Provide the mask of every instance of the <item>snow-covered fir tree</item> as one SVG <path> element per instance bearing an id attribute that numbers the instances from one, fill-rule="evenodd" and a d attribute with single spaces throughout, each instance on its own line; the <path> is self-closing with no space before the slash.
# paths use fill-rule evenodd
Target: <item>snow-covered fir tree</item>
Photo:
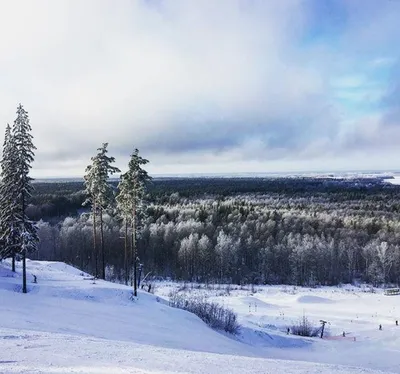
<path id="1" fill-rule="evenodd" d="M 15 271 L 15 256 L 18 233 L 18 226 L 17 224 L 18 218 L 17 214 L 18 210 L 17 198 L 15 185 L 16 179 L 16 156 L 17 152 L 14 139 L 11 132 L 11 128 L 9 124 L 7 124 L 3 146 L 3 150 L 1 162 L 1 178 L 2 178 L 0 186 L 0 239 L 1 243 L 0 254 L 0 258 L 4 258 L 10 256 L 12 257 L 12 270 Z"/>
<path id="2" fill-rule="evenodd" d="M 112 204 L 114 197 L 113 189 L 109 182 L 109 176 L 120 171 L 117 167 L 110 165 L 115 162 L 115 158 L 107 156 L 108 150 L 107 151 L 108 143 L 103 143 L 102 147 L 98 148 L 98 153 L 91 158 L 92 164 L 88 165 L 86 169 L 86 173 L 84 178 L 85 184 L 85 191 L 87 198 L 84 203 L 84 205 L 90 205 L 92 210 L 93 224 L 93 247 L 95 266 L 95 277 L 99 276 L 98 271 L 97 231 L 97 216 L 99 216 L 100 224 L 101 267 L 101 278 L 105 280 L 105 256 L 104 243 L 103 220 L 103 214 Z"/>
<path id="3" fill-rule="evenodd" d="M 118 209 L 124 221 L 125 251 L 125 256 L 124 260 L 125 266 L 125 281 L 128 282 L 128 270 L 133 265 L 133 276 L 134 296 L 137 296 L 137 250 L 136 246 L 138 223 L 138 219 L 144 210 L 144 199 L 146 191 L 146 185 L 151 179 L 146 170 L 141 167 L 150 162 L 139 155 L 139 150 L 135 149 L 131 156 L 128 166 L 128 171 L 122 175 L 118 187 L 119 192 L 117 198 Z M 128 229 L 129 225 L 131 232 L 131 241 L 130 256 L 128 253 Z"/>
<path id="4" fill-rule="evenodd" d="M 17 247 L 22 255 L 23 277 L 23 285 L 22 289 L 23 293 L 27 293 L 26 280 L 26 254 L 36 250 L 38 241 L 37 230 L 36 226 L 28 218 L 26 214 L 26 209 L 33 190 L 32 179 L 29 175 L 31 164 L 34 160 L 34 151 L 36 148 L 33 143 L 33 137 L 31 133 L 31 128 L 27 112 L 20 103 L 17 109 L 17 117 L 13 125 L 11 136 L 13 140 L 16 153 L 13 156 L 13 164 L 15 164 L 15 183 L 12 196 L 17 198 L 16 206 L 18 206 L 17 216 Z"/>

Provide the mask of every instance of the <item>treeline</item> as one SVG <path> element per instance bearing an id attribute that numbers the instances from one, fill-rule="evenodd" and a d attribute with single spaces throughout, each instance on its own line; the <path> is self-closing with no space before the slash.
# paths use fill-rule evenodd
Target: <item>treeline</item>
<path id="1" fill-rule="evenodd" d="M 145 272 L 156 276 L 204 282 L 265 283 L 275 284 L 280 283 L 303 285 L 333 284 L 358 281 L 380 284 L 400 282 L 400 228 L 399 213 L 400 189 L 377 180 L 342 180 L 295 178 L 269 179 L 227 179 L 223 178 L 195 179 L 155 179 L 148 187 L 147 204 L 137 239 L 138 264 L 143 264 Z M 65 261 L 93 273 L 92 224 L 89 215 L 81 214 L 79 184 L 71 185 L 65 184 L 63 188 L 71 192 L 63 196 L 67 200 L 65 212 L 73 212 L 71 217 L 60 215 L 60 221 L 55 223 L 55 215 L 47 218 L 53 222 L 39 221 L 38 228 L 40 243 L 36 258 Z M 132 276 L 132 269 L 127 270 L 124 264 L 124 235 L 122 222 L 110 213 L 103 216 L 104 247 L 106 263 L 106 278 L 121 281 Z M 42 206 L 49 203 L 43 196 L 59 197 L 47 183 L 45 194 L 41 194 L 41 187 L 37 184 L 33 202 L 36 209 L 40 211 Z"/>
<path id="2" fill-rule="evenodd" d="M 376 178 L 366 179 L 350 179 L 302 178 L 285 178 L 155 178 L 147 187 L 148 196 L 150 202 L 163 205 L 170 203 L 170 198 L 178 194 L 179 198 L 186 198 L 191 199 L 208 197 L 218 200 L 239 194 L 270 194 L 284 198 L 322 199 L 334 203 L 354 201 L 355 207 L 359 206 L 358 200 L 372 200 L 372 205 L 368 207 L 371 211 L 375 209 L 393 212 L 400 212 L 400 188 L 394 185 L 382 184 L 381 180 Z M 76 216 L 83 211 L 82 204 L 85 200 L 84 185 L 83 181 L 56 181 L 34 181 L 35 189 L 28 208 L 29 216 L 35 220 L 55 221 L 68 216 Z M 109 183 L 116 189 L 119 181 L 110 178 Z"/>
<path id="3" fill-rule="evenodd" d="M 83 182 L 36 183 L 34 190 L 29 173 L 34 157 L 34 149 L 28 115 L 20 104 L 13 127 L 7 125 L 1 162 L 0 205 L 0 259 L 11 256 L 14 271 L 16 257 L 23 257 L 23 291 L 26 292 L 26 254 L 38 259 L 66 261 L 98 277 L 134 284 L 135 295 L 139 268 L 155 276 L 202 282 L 267 283 L 310 285 L 360 281 L 377 284 L 400 283 L 400 187 L 390 185 L 377 178 L 362 179 L 304 178 L 162 178 L 152 181 L 143 167 L 149 162 L 140 156 L 136 148 L 131 155 L 127 171 L 114 180 L 109 177 L 122 172 L 113 165 L 115 159 L 107 154 L 107 142 L 99 148 L 86 169 Z"/>

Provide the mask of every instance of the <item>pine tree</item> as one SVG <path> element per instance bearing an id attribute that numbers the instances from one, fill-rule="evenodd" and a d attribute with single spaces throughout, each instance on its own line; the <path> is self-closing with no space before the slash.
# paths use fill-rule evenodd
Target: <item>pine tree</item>
<path id="1" fill-rule="evenodd" d="M 1 162 L 1 174 L 2 180 L 0 186 L 0 238 L 1 244 L 0 255 L 0 259 L 11 255 L 12 259 L 12 271 L 15 271 L 15 259 L 16 245 L 18 236 L 17 223 L 17 216 L 18 208 L 15 184 L 16 180 L 16 160 L 15 156 L 17 153 L 15 146 L 15 142 L 11 132 L 11 128 L 9 124 L 7 124 L 3 148 L 3 152 Z"/>
<path id="2" fill-rule="evenodd" d="M 108 151 L 107 149 L 108 143 L 103 143 L 102 147 L 98 149 L 97 155 L 91 158 L 92 164 L 86 167 L 86 174 L 84 178 L 87 198 L 83 205 L 90 204 L 92 209 L 93 225 L 93 247 L 95 266 L 95 276 L 98 277 L 98 262 L 97 239 L 97 215 L 99 215 L 100 221 L 100 234 L 102 274 L 101 275 L 102 279 L 105 279 L 105 258 L 104 243 L 103 220 L 103 212 L 109 208 L 112 204 L 114 195 L 112 188 L 108 181 L 109 175 L 121 171 L 116 167 L 110 165 L 115 162 L 115 158 L 107 156 Z"/>
<path id="3" fill-rule="evenodd" d="M 18 208 L 17 217 L 18 238 L 17 245 L 22 255 L 23 277 L 23 283 L 22 292 L 27 293 L 26 280 L 26 254 L 36 250 L 38 241 L 37 230 L 36 226 L 30 221 L 26 215 L 26 208 L 28 199 L 30 198 L 33 190 L 32 179 L 29 175 L 31 164 L 34 160 L 34 151 L 36 148 L 33 144 L 33 137 L 31 134 L 31 128 L 27 111 L 19 104 L 17 111 L 17 116 L 12 129 L 12 136 L 16 153 L 14 156 L 15 160 L 15 195 L 17 199 Z"/>
<path id="4" fill-rule="evenodd" d="M 133 264 L 133 276 L 134 296 L 137 296 L 137 249 L 136 244 L 139 219 L 144 210 L 144 200 L 146 189 L 146 184 L 152 179 L 142 167 L 142 165 L 146 165 L 149 161 L 139 156 L 139 152 L 136 148 L 130 158 L 128 166 L 128 171 L 121 176 L 118 188 L 119 192 L 117 198 L 118 208 L 124 221 L 125 233 L 125 281 L 128 282 L 128 270 Z M 130 257 L 128 253 L 128 230 L 129 224 L 131 231 L 131 242 Z"/>

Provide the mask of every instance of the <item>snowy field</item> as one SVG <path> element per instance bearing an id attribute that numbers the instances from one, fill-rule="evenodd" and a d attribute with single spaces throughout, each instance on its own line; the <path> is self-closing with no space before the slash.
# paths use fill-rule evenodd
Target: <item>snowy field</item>
<path id="1" fill-rule="evenodd" d="M 305 360 L 303 361 L 361 366 L 366 368 L 386 370 L 400 373 L 400 326 L 395 325 L 396 320 L 400 321 L 400 296 L 385 296 L 382 290 L 365 286 L 361 287 L 348 286 L 338 287 L 307 288 L 288 286 L 222 286 L 216 285 L 208 286 L 186 283 L 158 283 L 155 293 L 166 298 L 173 292 L 177 290 L 188 297 L 205 297 L 211 301 L 215 301 L 232 309 L 238 314 L 242 328 L 239 340 L 249 345 L 255 346 L 267 356 L 282 359 Z M 316 327 L 320 326 L 320 320 L 326 320 L 326 339 L 312 338 L 308 339 L 287 335 L 287 328 L 297 323 L 304 316 Z M 382 324 L 382 330 L 378 329 Z"/>
<path id="2" fill-rule="evenodd" d="M 396 185 L 400 185 L 400 176 L 396 175 L 393 178 L 389 179 L 384 179 L 385 182 Z"/>
<path id="3" fill-rule="evenodd" d="M 383 296 L 381 292 L 370 293 L 363 289 L 341 288 L 308 289 L 288 287 L 256 287 L 253 293 L 251 289 L 227 290 L 223 288 L 200 289 L 189 287 L 180 292 L 205 295 L 235 310 L 243 327 L 239 336 L 235 338 L 212 330 L 194 315 L 168 306 L 166 301 L 171 291 L 182 288 L 182 284 L 158 283 L 155 290 L 158 297 L 140 291 L 138 299 L 133 299 L 131 288 L 102 281 L 93 282 L 87 275 L 63 263 L 28 261 L 29 294 L 20 294 L 20 267 L 14 275 L 7 260 L 0 264 L 0 373 L 272 373 L 276 374 L 285 373 L 359 373 L 400 372 L 400 326 L 395 327 L 396 309 L 400 309 L 400 296 Z M 317 323 L 322 319 L 329 321 L 330 339 L 301 338 L 285 334 L 286 328 L 304 314 Z M 38 284 L 32 284 L 33 274 L 37 276 Z M 341 338 L 342 331 L 346 331 L 346 339 Z M 384 330 L 377 330 L 380 323 Z"/>

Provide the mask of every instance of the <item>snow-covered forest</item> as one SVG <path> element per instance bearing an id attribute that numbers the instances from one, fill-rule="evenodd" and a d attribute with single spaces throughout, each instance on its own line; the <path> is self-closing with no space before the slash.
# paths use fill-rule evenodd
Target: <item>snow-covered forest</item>
<path id="1" fill-rule="evenodd" d="M 377 180 L 336 180 L 304 178 L 252 179 L 214 179 L 155 179 L 148 186 L 146 210 L 141 220 L 140 233 L 137 242 L 139 262 L 143 264 L 145 273 L 166 278 L 206 282 L 220 282 L 310 285 L 360 281 L 381 285 L 385 283 L 398 283 L 400 278 L 400 259 L 399 240 L 400 234 L 399 213 L 400 189 Z M 31 218 L 37 220 L 38 233 L 40 240 L 37 252 L 32 256 L 36 259 L 65 261 L 94 274 L 93 249 L 93 223 L 88 210 L 82 210 L 81 206 L 85 196 L 82 182 L 55 183 L 38 183 L 28 211 Z M 106 264 L 106 279 L 126 281 L 124 262 L 124 226 L 120 216 L 110 213 L 104 214 L 104 244 Z M 112 182 L 116 189 L 118 183 Z"/>
<path id="2" fill-rule="evenodd" d="M 134 149 L 124 174 L 114 165 L 116 159 L 108 154 L 108 143 L 103 144 L 87 166 L 83 182 L 43 182 L 33 185 L 29 173 L 35 150 L 27 113 L 20 104 L 13 127 L 6 126 L 2 160 L 1 207 L 1 241 L 0 258 L 25 256 L 40 260 L 64 261 L 98 277 L 134 285 L 136 290 L 139 269 L 154 277 L 203 282 L 247 284 L 335 285 L 340 283 L 367 282 L 377 285 L 400 283 L 399 215 L 400 187 L 387 184 L 380 178 L 348 179 L 309 178 L 163 178 L 152 180 L 145 169 L 148 160 L 141 157 L 138 149 Z M 116 174 L 120 178 L 109 179 Z"/>

